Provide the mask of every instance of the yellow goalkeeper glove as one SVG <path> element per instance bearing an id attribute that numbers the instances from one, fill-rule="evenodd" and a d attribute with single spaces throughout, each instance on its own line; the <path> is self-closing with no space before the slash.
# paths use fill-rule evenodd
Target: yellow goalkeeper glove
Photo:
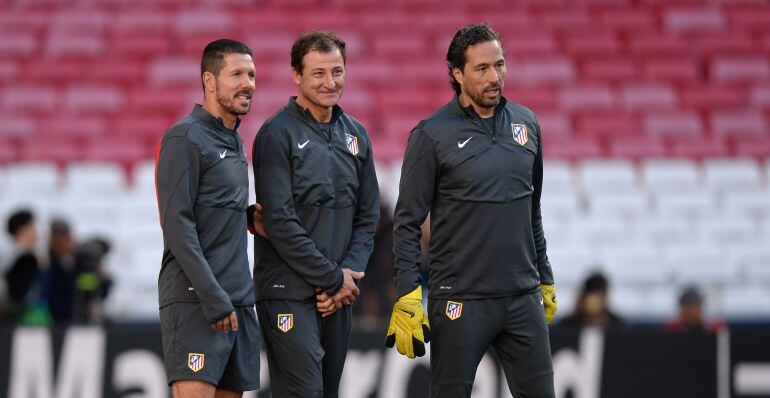
<path id="1" fill-rule="evenodd" d="M 426 354 L 425 343 L 430 342 L 430 332 L 428 320 L 422 305 L 422 290 L 420 285 L 415 290 L 404 296 L 399 299 L 394 306 L 385 342 L 386 346 L 391 348 L 395 345 L 399 353 L 408 357 L 408 358 L 421 357 Z"/>
<path id="2" fill-rule="evenodd" d="M 557 310 L 558 305 L 556 295 L 556 290 L 555 285 L 550 285 L 542 284 L 540 285 L 542 293 L 543 301 L 547 324 L 551 324 L 554 316 Z"/>

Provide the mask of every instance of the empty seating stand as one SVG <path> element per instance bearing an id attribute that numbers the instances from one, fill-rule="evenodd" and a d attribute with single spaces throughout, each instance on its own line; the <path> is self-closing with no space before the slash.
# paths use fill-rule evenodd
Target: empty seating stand
<path id="1" fill-rule="evenodd" d="M 297 92 L 290 78 L 289 46 L 300 33 L 312 29 L 333 29 L 348 41 L 347 89 L 341 105 L 366 125 L 373 142 L 382 192 L 394 206 L 401 158 L 412 127 L 453 97 L 444 57 L 454 31 L 464 24 L 487 20 L 501 33 L 507 61 L 506 97 L 532 109 L 540 119 L 546 168 L 543 204 L 552 260 L 565 292 L 575 291 L 590 266 L 602 267 L 628 289 L 622 309 L 644 315 L 671 313 L 676 286 L 656 286 L 656 272 L 669 272 L 676 283 L 696 279 L 715 291 L 720 283 L 756 276 L 754 299 L 764 298 L 761 288 L 768 289 L 768 254 L 755 248 L 770 247 L 770 34 L 770 5 L 760 1 L 492 1 L 483 3 L 439 0 L 381 2 L 372 0 L 219 1 L 197 0 L 78 1 L 72 0 L 0 0 L 0 213 L 4 216 L 21 204 L 35 208 L 45 220 L 60 213 L 80 220 L 91 205 L 94 219 L 108 215 L 96 192 L 119 196 L 115 218 L 125 224 L 109 232 L 138 277 L 127 279 L 110 311 L 138 316 L 154 314 L 152 297 L 132 300 L 134 293 L 154 290 L 143 280 L 157 272 L 159 232 L 154 204 L 153 151 L 166 128 L 202 99 L 199 77 L 200 54 L 207 41 L 230 36 L 253 47 L 258 80 L 252 110 L 240 128 L 247 156 L 259 125 Z M 741 311 L 742 296 L 726 285 L 715 306 L 719 311 Z M 701 250 L 708 245 L 717 248 L 716 258 L 731 266 L 719 269 Z M 98 222 L 84 221 L 82 233 L 100 232 Z M 65 212 L 61 203 L 76 203 Z M 585 254 L 585 244 L 598 251 Z"/>

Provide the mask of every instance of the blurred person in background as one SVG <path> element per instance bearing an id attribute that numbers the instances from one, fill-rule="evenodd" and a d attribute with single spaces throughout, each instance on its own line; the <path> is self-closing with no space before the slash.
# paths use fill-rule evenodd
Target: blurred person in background
<path id="1" fill-rule="evenodd" d="M 291 74 L 299 93 L 263 124 L 254 140 L 253 163 L 257 200 L 263 207 L 263 222 L 267 238 L 255 237 L 254 279 L 257 297 L 257 307 L 266 347 L 272 394 L 277 397 L 337 397 L 351 333 L 353 303 L 361 292 L 355 282 L 363 277 L 372 252 L 379 215 L 379 190 L 374 167 L 371 142 L 364 126 L 338 105 L 345 88 L 346 43 L 334 32 L 314 31 L 303 35 L 293 43 L 291 51 Z"/>
<path id="2" fill-rule="evenodd" d="M 75 294 L 75 280 L 79 267 L 76 252 L 76 245 L 72 236 L 70 225 L 65 220 L 53 220 L 50 227 L 48 258 L 48 267 L 43 277 L 43 289 L 42 296 L 55 323 L 68 323 L 72 321 L 73 305 Z"/>
<path id="3" fill-rule="evenodd" d="M 70 225 L 65 220 L 54 220 L 51 224 L 49 243 L 48 266 L 43 273 L 41 280 L 41 296 L 53 321 L 58 324 L 99 322 L 103 319 L 100 307 L 101 302 L 107 295 L 112 282 L 102 268 L 102 260 L 109 250 L 109 245 L 105 240 L 97 238 L 78 244 L 73 237 Z"/>
<path id="4" fill-rule="evenodd" d="M 678 316 L 670 321 L 665 325 L 665 329 L 670 332 L 681 333 L 716 333 L 725 328 L 725 324 L 723 320 L 714 320 L 707 322 L 704 316 L 704 297 L 700 290 L 695 286 L 687 286 L 682 290 L 678 301 L 679 309 Z"/>
<path id="5" fill-rule="evenodd" d="M 608 305 L 609 283 L 606 277 L 600 272 L 597 271 L 590 274 L 585 280 L 577 300 L 573 313 L 564 318 L 556 325 L 560 328 L 579 328 L 591 326 L 609 328 L 617 327 L 625 325 L 624 321 L 610 309 Z"/>
<path id="6" fill-rule="evenodd" d="M 254 293 L 247 253 L 247 230 L 252 224 L 248 202 L 248 165 L 237 129 L 252 104 L 256 72 L 251 51 L 244 43 L 221 38 L 208 44 L 202 53 L 200 75 L 204 96 L 203 106 L 196 104 L 190 114 L 182 118 L 167 130 L 158 149 L 156 161 L 156 187 L 164 247 L 158 284 L 161 328 L 165 367 L 174 397 L 197 398 L 240 398 L 243 391 L 259 389 L 259 363 L 260 339 L 254 304 Z"/>
<path id="7" fill-rule="evenodd" d="M 40 269 L 40 265 L 35 252 L 38 240 L 38 236 L 33 213 L 28 210 L 20 210 L 15 212 L 9 217 L 6 230 L 11 238 L 10 246 L 0 264 L 0 271 L 2 275 L 0 282 L 0 309 L 4 318 L 17 319 L 25 313 L 26 309 L 35 304 L 36 296 L 40 293 L 38 288 Z"/>
<path id="8" fill-rule="evenodd" d="M 75 278 L 75 296 L 73 300 L 73 322 L 82 323 L 97 323 L 104 319 L 102 304 L 107 297 L 112 286 L 112 280 L 105 270 L 103 262 L 111 248 L 109 242 L 100 238 L 92 238 L 78 245 L 76 255 L 78 267 Z"/>
<path id="9" fill-rule="evenodd" d="M 410 358 L 423 355 L 431 334 L 431 397 L 470 397 L 477 367 L 490 345 L 494 347 L 501 361 L 510 391 L 515 396 L 546 398 L 554 396 L 553 371 L 548 326 L 557 308 L 553 273 L 547 255 L 540 208 L 542 181 L 542 138 L 539 124 L 532 110 L 502 97 L 507 69 L 500 35 L 487 24 L 465 26 L 456 32 L 449 47 L 446 60 L 455 98 L 412 129 L 404 158 L 394 221 L 394 251 L 398 300 L 393 308 L 385 343 Z M 428 317 L 423 308 L 420 272 L 422 225 L 431 213 L 429 250 Z"/>

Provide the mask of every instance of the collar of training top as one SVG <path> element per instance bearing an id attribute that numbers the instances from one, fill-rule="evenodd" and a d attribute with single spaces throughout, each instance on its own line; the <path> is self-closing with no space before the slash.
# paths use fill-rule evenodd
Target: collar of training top
<path id="1" fill-rule="evenodd" d="M 291 96 L 288 103 L 287 108 L 292 111 L 298 116 L 304 120 L 313 122 L 317 124 L 321 124 L 315 118 L 312 114 L 309 109 L 303 107 L 296 102 L 297 96 Z M 333 124 L 342 116 L 343 112 L 342 108 L 338 105 L 334 105 L 332 109 L 332 116 L 329 124 Z"/>
<path id="2" fill-rule="evenodd" d="M 463 107 L 459 100 L 459 95 L 455 95 L 452 104 L 452 109 L 459 114 L 468 118 L 480 118 L 480 117 L 471 104 L 467 107 Z M 500 101 L 495 110 L 495 115 L 501 113 L 505 108 L 508 100 L 504 97 L 502 95 Z"/>
<path id="3" fill-rule="evenodd" d="M 235 126 L 232 130 L 225 127 L 221 117 L 215 117 L 199 104 L 195 104 L 191 113 L 191 115 L 197 119 L 214 127 L 222 131 L 230 133 L 236 132 L 241 122 L 241 118 L 236 118 Z"/>

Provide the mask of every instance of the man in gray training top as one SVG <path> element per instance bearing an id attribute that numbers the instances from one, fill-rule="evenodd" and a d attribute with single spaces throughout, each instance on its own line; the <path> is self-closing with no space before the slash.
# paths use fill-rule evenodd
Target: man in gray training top
<path id="1" fill-rule="evenodd" d="M 450 79 L 456 95 L 449 103 L 418 124 L 410 136 L 403 163 L 394 223 L 394 251 L 398 300 L 394 308 L 385 343 L 408 357 L 422 356 L 431 334 L 431 397 L 470 397 L 477 366 L 490 345 L 497 350 L 512 394 L 518 398 L 532 397 L 541 398 L 554 397 L 553 370 L 547 326 L 556 310 L 555 288 L 551 267 L 547 258 L 540 209 L 542 177 L 542 144 L 539 124 L 531 110 L 502 98 L 505 74 L 505 60 L 499 35 L 488 24 L 467 26 L 456 32 L 447 54 Z M 421 226 L 430 211 L 428 317 L 422 308 L 422 292 L 419 272 Z"/>
<path id="2" fill-rule="evenodd" d="M 273 397 L 337 397 L 351 330 L 351 304 L 359 293 L 354 280 L 362 278 L 373 247 L 373 240 L 379 216 L 379 195 L 370 141 L 365 129 L 358 121 L 343 112 L 337 104 L 343 92 L 345 80 L 345 42 L 332 32 L 311 32 L 302 36 L 293 44 L 291 54 L 292 77 L 300 92 L 261 127 L 254 144 L 253 159 L 257 201 L 262 204 L 264 229 L 268 238 L 255 237 L 255 261 L 254 274 L 258 312 L 267 354 Z"/>
<path id="3" fill-rule="evenodd" d="M 191 113 L 180 120 L 167 131 L 158 149 L 156 164 L 156 185 L 164 246 L 159 282 L 160 316 L 165 366 L 174 397 L 195 398 L 223 398 L 242 397 L 242 391 L 259 389 L 259 360 L 260 340 L 254 305 L 254 295 L 247 255 L 247 226 L 253 222 L 248 219 L 248 168 L 241 139 L 236 130 L 240 122 L 239 116 L 248 113 L 255 84 L 255 69 L 250 48 L 241 43 L 223 38 L 206 45 L 200 65 L 205 104 L 195 106 Z"/>

